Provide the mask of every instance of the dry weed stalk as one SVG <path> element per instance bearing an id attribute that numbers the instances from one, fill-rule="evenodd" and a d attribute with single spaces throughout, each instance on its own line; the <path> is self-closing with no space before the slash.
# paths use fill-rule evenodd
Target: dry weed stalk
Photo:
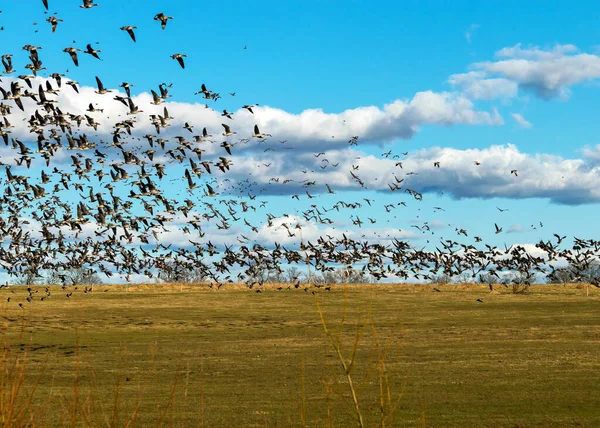
<path id="1" fill-rule="evenodd" d="M 319 314 L 323 328 L 330 342 L 334 348 L 347 380 L 351 394 L 357 423 L 360 428 L 364 428 L 364 422 L 358 399 L 357 393 L 351 373 L 354 364 L 359 341 L 364 327 L 360 322 L 361 314 L 359 314 L 354 343 L 349 358 L 349 362 L 347 362 L 342 352 L 342 335 L 347 309 L 347 296 L 344 292 L 344 305 L 341 324 L 337 337 L 334 337 L 327 324 L 324 317 L 323 311 L 320 305 L 316 293 L 315 296 L 315 301 Z"/>
<path id="2" fill-rule="evenodd" d="M 393 344 L 394 340 L 393 334 L 389 336 L 383 348 L 377 330 L 373 322 L 371 326 L 377 349 L 377 366 L 378 376 L 379 398 L 379 403 L 381 415 L 379 426 L 384 427 L 389 423 L 390 427 L 393 422 L 393 415 L 399 405 L 404 393 L 407 383 L 407 377 L 403 381 L 402 388 L 397 397 L 392 397 L 391 384 L 391 379 L 396 375 L 397 363 L 390 373 L 387 368 L 386 361 Z M 394 332 L 398 325 L 397 319 Z"/>
<path id="3" fill-rule="evenodd" d="M 379 420 L 377 425 L 381 427 L 391 426 L 393 415 L 397 409 L 403 396 L 407 383 L 407 377 L 403 381 L 401 391 L 395 396 L 392 391 L 392 380 L 397 374 L 398 361 L 389 365 L 387 361 L 395 344 L 399 345 L 393 332 L 384 342 L 381 338 L 372 318 L 372 296 L 370 296 L 366 314 L 359 313 L 355 325 L 354 338 L 348 357 L 345 357 L 342 345 L 343 335 L 348 309 L 348 297 L 344 286 L 344 300 L 340 326 L 336 333 L 332 332 L 325 319 L 324 313 L 316 294 L 314 295 L 316 307 L 319 314 L 322 326 L 329 341 L 335 350 L 337 358 L 346 378 L 351 397 L 356 423 L 361 428 L 365 426 L 365 420 L 359 401 L 361 387 L 367 385 L 373 374 L 377 372 Z M 376 356 L 376 363 L 374 367 L 368 370 L 363 381 L 357 384 L 352 373 L 356 363 L 360 341 L 369 326 L 374 340 L 375 351 L 371 350 L 369 357 L 369 363 L 374 352 Z M 333 420 L 331 412 L 332 406 L 331 402 L 332 386 L 323 380 L 323 384 L 327 394 L 327 426 L 333 426 Z M 392 330 L 397 331 L 399 324 L 397 319 Z M 303 426 L 306 421 L 303 417 Z"/>

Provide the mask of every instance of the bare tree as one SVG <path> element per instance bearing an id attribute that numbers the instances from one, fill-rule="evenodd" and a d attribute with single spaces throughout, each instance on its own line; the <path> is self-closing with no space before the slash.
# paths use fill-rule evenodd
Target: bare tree
<path id="1" fill-rule="evenodd" d="M 514 272 L 510 274 L 506 277 L 506 280 L 514 284 L 522 284 L 529 285 L 536 282 L 536 276 L 533 272 L 527 271 L 522 271 L 518 272 Z"/>
<path id="2" fill-rule="evenodd" d="M 295 266 L 292 266 L 287 269 L 285 273 L 286 275 L 285 280 L 290 283 L 292 283 L 296 281 L 296 280 L 300 278 L 301 273 L 300 269 Z"/>
<path id="3" fill-rule="evenodd" d="M 103 284 L 102 280 L 94 269 L 81 267 L 80 268 L 66 269 L 60 269 L 56 271 L 52 271 L 47 278 L 47 283 L 50 284 L 83 285 L 88 285 Z"/>
<path id="4" fill-rule="evenodd" d="M 200 267 L 194 266 L 190 266 L 172 261 L 162 263 L 158 270 L 158 277 L 160 281 L 168 283 L 199 283 L 205 281 L 207 277 L 206 271 Z"/>
<path id="5" fill-rule="evenodd" d="M 337 270 L 342 274 L 345 283 L 353 284 L 358 283 L 367 283 L 371 282 L 371 278 L 365 275 L 362 270 L 358 270 L 351 268 Z"/>
<path id="6" fill-rule="evenodd" d="M 334 270 L 326 270 L 328 271 L 324 271 L 322 275 L 321 275 L 323 283 L 332 284 L 341 283 L 343 278 L 342 277 L 339 273 Z"/>
<path id="7" fill-rule="evenodd" d="M 467 284 L 473 282 L 473 278 L 471 274 L 468 272 L 464 271 L 457 275 L 452 278 L 452 282 L 453 282 L 457 284 Z"/>
<path id="8" fill-rule="evenodd" d="M 250 281 L 254 281 L 262 284 L 268 280 L 269 276 L 269 270 L 267 266 L 263 263 L 261 263 L 256 260 L 250 260 L 248 263 L 248 267 L 245 271 L 247 276 Z"/>
<path id="9" fill-rule="evenodd" d="M 11 282 L 15 285 L 32 285 L 41 284 L 45 282 L 45 277 L 32 269 L 26 269 L 22 274 L 15 277 Z"/>
<path id="10" fill-rule="evenodd" d="M 430 283 L 435 284 L 446 284 L 450 283 L 451 279 L 452 279 L 451 276 L 445 273 L 441 273 L 441 274 L 432 275 L 430 279 Z"/>
<path id="11" fill-rule="evenodd" d="M 482 284 L 494 284 L 498 282 L 498 278 L 497 276 L 490 273 L 480 273 L 477 278 L 478 282 Z"/>
<path id="12" fill-rule="evenodd" d="M 569 263 L 569 265 L 563 268 L 554 269 L 547 277 L 549 283 L 572 283 L 579 282 L 592 283 L 597 282 L 600 278 L 600 263 L 594 260 L 595 261 L 589 261 L 585 263 Z"/>
<path id="13" fill-rule="evenodd" d="M 520 294 L 528 292 L 531 285 L 536 282 L 537 277 L 533 272 L 529 271 L 519 271 L 508 274 L 505 278 L 503 282 L 505 285 L 511 282 L 512 286 L 512 292 L 515 294 Z"/>
<path id="14" fill-rule="evenodd" d="M 551 272 L 547 277 L 547 282 L 551 284 L 565 284 L 574 282 L 575 275 L 567 268 L 559 268 Z"/>
<path id="15" fill-rule="evenodd" d="M 320 276 L 314 278 L 317 283 L 321 282 L 330 284 L 343 283 L 350 284 L 363 283 L 367 283 L 371 282 L 371 278 L 365 275 L 361 270 L 357 270 L 350 267 L 348 268 L 340 268 L 333 270 L 327 270 Z"/>

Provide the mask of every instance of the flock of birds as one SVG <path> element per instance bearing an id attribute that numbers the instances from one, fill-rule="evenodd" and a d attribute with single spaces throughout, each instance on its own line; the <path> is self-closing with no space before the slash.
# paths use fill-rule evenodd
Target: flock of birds
<path id="1" fill-rule="evenodd" d="M 231 157 L 238 148 L 254 144 L 273 152 L 288 142 L 275 140 L 256 125 L 241 139 L 232 128 L 234 114 L 222 109 L 222 130 L 210 130 L 185 122 L 176 136 L 163 138 L 167 129 L 175 126 L 166 104 L 172 84 L 161 83 L 151 91 L 153 106 L 165 104 L 161 114 L 148 115 L 154 134 L 137 135 L 144 107 L 135 104 L 131 95 L 132 83 L 121 83 L 125 96 L 114 93 L 96 76 L 96 94 L 110 98 L 126 107 L 112 127 L 111 142 L 89 134 L 84 129 L 97 131 L 102 110 L 90 101 L 86 113 L 65 111 L 55 98 L 65 90 L 79 97 L 79 83 L 58 72 L 47 73 L 40 54 L 42 47 L 26 44 L 29 62 L 23 66 L 32 74 L 17 75 L 11 52 L 1 56 L 4 77 L 0 82 L 0 137 L 6 146 L 0 159 L 5 175 L 0 184 L 4 194 L 0 197 L 0 267 L 15 276 L 55 272 L 66 281 L 65 270 L 80 269 L 109 276 L 120 273 L 128 282 L 133 274 L 153 278 L 160 272 L 184 269 L 200 271 L 213 288 L 228 282 L 244 282 L 259 292 L 263 284 L 258 278 L 264 270 L 281 273 L 285 266 L 305 267 L 311 272 L 326 272 L 340 266 L 372 278 L 426 281 L 441 273 L 452 276 L 467 272 L 474 278 L 483 273 L 502 282 L 502 272 L 541 273 L 551 279 L 566 268 L 556 265 L 558 260 L 566 260 L 576 278 L 593 264 L 600 250 L 600 241 L 577 239 L 571 249 L 559 248 L 564 237 L 555 234 L 557 241 L 541 241 L 535 246 L 546 255 L 535 257 L 522 246 L 499 248 L 485 244 L 483 249 L 451 239 L 441 239 L 433 251 L 416 248 L 406 241 L 388 236 L 377 236 L 375 242 L 345 233 L 321 236 L 312 242 L 302 239 L 302 224 L 315 224 L 335 228 L 335 215 L 349 211 L 352 224 L 360 229 L 365 221 L 357 214 L 366 210 L 368 223 L 375 224 L 377 210 L 392 214 L 402 206 L 423 201 L 423 194 L 404 186 L 404 180 L 395 176 L 388 185 L 390 192 L 401 191 L 411 199 L 377 207 L 376 199 L 362 198 L 357 201 L 339 201 L 327 207 L 315 202 L 318 193 L 335 194 L 335 184 L 318 182 L 318 173 L 312 176 L 305 168 L 306 180 L 294 180 L 279 174 L 265 184 L 249 178 L 231 181 L 226 175 L 235 167 Z M 300 213 L 285 212 L 276 217 L 267 206 L 268 187 L 289 184 L 299 191 L 291 198 L 309 202 Z M 260 228 L 285 228 L 287 238 L 296 237 L 299 245 L 259 244 L 256 237 Z M 184 219 L 179 227 L 188 241 L 166 245 L 161 238 L 176 217 Z M 22 141 L 12 136 L 14 111 L 22 111 L 31 137 Z M 75 66 L 79 66 L 79 51 L 98 59 L 102 51 L 87 43 L 86 48 L 64 47 Z M 236 235 L 236 244 L 219 247 L 212 244 L 209 229 Z M 213 103 L 222 97 L 203 83 L 196 94 Z M 322 169 L 339 167 L 322 152 L 313 154 Z M 359 187 L 366 187 L 357 164 L 347 174 Z M 399 171 L 408 153 L 394 154 L 390 151 L 381 155 L 395 160 Z M 320 285 L 297 279 L 295 287 L 314 292 Z M 154 17 L 164 31 L 172 17 L 159 12 Z M 127 25 L 120 27 L 135 44 L 137 26 Z M 434 233 L 431 225 L 427 222 L 412 226 L 428 236 Z M 63 21 L 54 14 L 47 18 L 53 34 Z M 184 69 L 186 55 L 177 52 L 170 57 Z M 254 116 L 257 104 L 241 106 L 245 114 Z M 184 189 L 170 196 L 163 183 Z M 88 9 L 99 6 L 90 0 L 83 0 L 81 8 Z M 456 228 L 456 236 L 468 237 L 468 230 Z M 359 135 L 349 139 L 349 146 L 358 146 Z M 262 223 L 251 220 L 263 212 L 266 220 Z M 48 11 L 48 0 L 40 1 Z M 494 223 L 496 234 L 503 229 Z M 509 172 L 518 178 L 517 169 Z M 34 297 L 30 289 L 28 303 Z M 211 149 L 217 144 L 220 152 Z"/>

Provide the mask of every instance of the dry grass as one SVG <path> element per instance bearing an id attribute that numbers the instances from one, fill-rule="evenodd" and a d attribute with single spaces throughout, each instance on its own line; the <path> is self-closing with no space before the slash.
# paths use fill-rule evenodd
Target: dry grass
<path id="1" fill-rule="evenodd" d="M 26 291 L 20 287 L 0 291 L 4 303 L 0 395 L 0 417 L 5 426 L 371 426 L 419 425 L 424 426 L 600 426 L 600 400 L 595 392 L 600 371 L 600 292 L 574 286 L 532 286 L 526 294 L 513 294 L 512 289 L 497 285 L 491 294 L 487 285 L 441 285 L 435 293 L 432 285 L 334 285 L 330 293 L 321 289 L 315 294 L 276 284 L 267 287 L 259 294 L 237 285 L 226 284 L 219 290 L 180 284 L 95 287 L 91 294 L 76 290 L 69 300 L 60 287 L 52 287 L 50 299 L 25 302 Z"/>

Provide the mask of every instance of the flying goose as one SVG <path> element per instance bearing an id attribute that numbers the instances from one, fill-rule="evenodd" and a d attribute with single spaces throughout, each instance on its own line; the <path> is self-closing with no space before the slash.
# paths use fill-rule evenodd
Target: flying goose
<path id="1" fill-rule="evenodd" d="M 97 83 L 98 90 L 97 91 L 93 91 L 97 94 L 105 94 L 113 91 L 105 89 L 100 79 L 96 76 L 95 78 Z"/>
<path id="2" fill-rule="evenodd" d="M 204 94 L 205 98 L 206 98 L 209 96 L 211 91 L 209 91 L 204 83 L 201 86 L 201 90 L 195 93 L 194 95 L 203 94 Z"/>
<path id="3" fill-rule="evenodd" d="M 198 186 L 194 183 L 192 178 L 188 169 L 186 167 L 185 172 L 185 178 L 187 179 L 188 183 L 188 188 L 187 188 L 190 192 L 195 188 Z"/>
<path id="4" fill-rule="evenodd" d="M 135 32 L 132 30 L 137 29 L 137 26 L 124 26 L 119 28 L 121 29 L 119 30 L 126 31 L 134 42 L 136 42 Z"/>
<path id="5" fill-rule="evenodd" d="M 153 19 L 159 21 L 161 21 L 161 26 L 162 30 L 164 30 L 166 26 L 169 19 L 175 19 L 171 16 L 168 16 L 164 15 L 161 11 L 161 13 L 156 14 Z"/>
<path id="6" fill-rule="evenodd" d="M 76 48 L 72 47 L 68 47 L 64 49 L 63 48 L 63 52 L 68 52 L 71 57 L 75 65 L 78 66 L 78 60 L 77 51 L 81 51 L 81 49 Z"/>
<path id="7" fill-rule="evenodd" d="M 207 190 L 207 196 L 216 196 L 217 194 L 211 186 L 207 182 L 206 186 Z"/>
<path id="8" fill-rule="evenodd" d="M 161 93 L 160 97 L 163 99 L 166 99 L 171 97 L 168 92 L 168 88 L 172 87 L 172 83 L 171 85 L 166 85 L 165 83 L 161 83 L 159 86 L 160 93 Z"/>
<path id="9" fill-rule="evenodd" d="M 144 111 L 140 110 L 138 106 L 134 105 L 134 104 L 131 98 L 127 98 L 128 102 L 129 112 L 127 112 L 127 115 L 134 115 L 142 112 Z"/>
<path id="10" fill-rule="evenodd" d="M 224 128 L 225 132 L 222 133 L 223 136 L 230 136 L 236 134 L 236 132 L 232 132 L 227 124 L 222 124 L 222 125 Z"/>
<path id="11" fill-rule="evenodd" d="M 86 49 L 84 52 L 84 53 L 89 54 L 98 59 L 100 59 L 100 57 L 96 54 L 99 52 L 101 52 L 101 50 L 96 50 L 92 48 L 91 44 L 87 44 Z"/>
<path id="12" fill-rule="evenodd" d="M 63 22 L 63 20 L 58 18 L 55 16 L 51 16 L 46 19 L 47 22 L 51 23 L 52 34 L 53 33 L 55 33 L 58 23 L 59 22 Z"/>
<path id="13" fill-rule="evenodd" d="M 124 82 L 118 87 L 124 88 L 125 91 L 128 97 L 131 97 L 130 88 L 131 87 L 135 86 L 134 85 L 126 82 Z"/>
<path id="14" fill-rule="evenodd" d="M 35 77 L 32 75 L 19 75 L 18 78 L 25 81 L 29 88 L 33 88 L 32 87 L 31 79 Z"/>
<path id="15" fill-rule="evenodd" d="M 230 155 L 232 155 L 230 148 L 233 147 L 233 146 L 226 141 L 224 142 L 222 142 L 220 146 L 221 147 L 225 148 L 226 152 Z"/>
<path id="16" fill-rule="evenodd" d="M 179 63 L 182 69 L 185 69 L 185 66 L 183 58 L 188 56 L 184 54 L 182 54 L 177 53 L 172 55 L 171 56 L 172 59 L 176 59 Z"/>
<path id="17" fill-rule="evenodd" d="M 82 8 L 86 8 L 88 9 L 93 7 L 100 6 L 97 4 L 92 2 L 92 0 L 83 0 L 83 4 L 79 7 Z"/>
<path id="18" fill-rule="evenodd" d="M 156 105 L 163 103 L 163 101 L 161 97 L 153 90 L 151 90 L 153 100 L 151 103 L 151 104 Z"/>
<path id="19" fill-rule="evenodd" d="M 103 112 L 103 109 L 98 109 L 94 107 L 93 103 L 89 103 L 88 109 L 85 111 L 92 112 Z"/>
<path id="20" fill-rule="evenodd" d="M 259 129 L 257 125 L 255 125 L 254 128 L 254 132 L 252 136 L 252 137 L 257 138 L 264 138 L 267 136 L 271 136 L 271 134 L 262 134 Z"/>

